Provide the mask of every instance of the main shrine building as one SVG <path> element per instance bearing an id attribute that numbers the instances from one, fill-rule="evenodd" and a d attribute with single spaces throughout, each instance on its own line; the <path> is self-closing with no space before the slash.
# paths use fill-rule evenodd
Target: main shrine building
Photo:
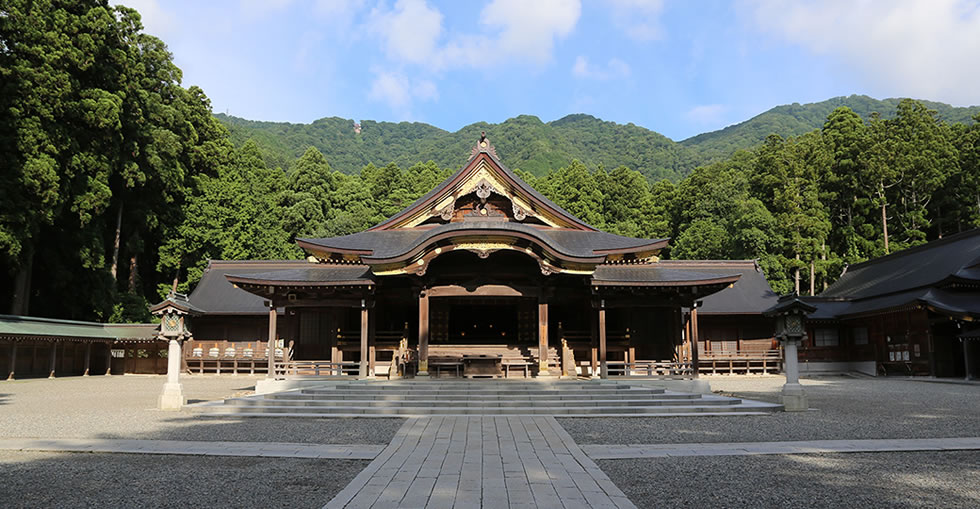
<path id="1" fill-rule="evenodd" d="M 214 262 L 189 300 L 191 305 L 208 312 L 195 320 L 193 331 L 202 351 L 210 338 L 249 340 L 275 335 L 280 370 L 314 370 L 322 374 L 381 375 L 396 371 L 478 376 L 579 374 L 597 376 L 645 369 L 651 375 L 690 375 L 697 354 L 690 341 L 697 332 L 697 301 L 736 284 L 748 269 L 763 284 L 749 296 L 733 294 L 744 306 L 756 306 L 758 316 L 776 298 L 753 262 L 660 261 L 658 255 L 668 240 L 631 238 L 599 231 L 566 211 L 531 188 L 501 163 L 485 136 L 459 171 L 402 211 L 364 232 L 339 237 L 297 239 L 298 244 L 308 255 L 307 261 Z M 746 318 L 758 338 L 772 338 L 769 321 L 752 322 L 752 316 Z M 229 292 L 229 281 L 239 290 Z"/>

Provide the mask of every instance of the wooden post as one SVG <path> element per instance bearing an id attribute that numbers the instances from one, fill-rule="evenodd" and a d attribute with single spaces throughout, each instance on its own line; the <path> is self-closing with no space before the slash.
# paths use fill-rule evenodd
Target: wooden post
<path id="1" fill-rule="evenodd" d="M 91 347 L 92 343 L 88 342 L 86 345 L 84 360 L 84 367 L 83 376 L 89 376 L 90 372 L 91 352 Z"/>
<path id="2" fill-rule="evenodd" d="M 55 378 L 56 362 L 57 342 L 52 341 L 52 345 L 51 350 L 49 368 L 49 379 Z"/>
<path id="3" fill-rule="evenodd" d="M 965 339 L 962 340 L 963 344 L 964 366 L 965 373 L 964 376 L 965 380 L 970 380 L 972 379 L 970 367 L 969 346 L 971 340 Z"/>
<path id="4" fill-rule="evenodd" d="M 268 361 L 267 378 L 275 378 L 275 354 L 277 330 L 277 314 L 275 304 L 270 301 L 269 304 L 269 319 L 268 340 L 267 353 Z"/>
<path id="5" fill-rule="evenodd" d="M 368 358 L 369 354 L 368 339 L 369 315 L 366 300 L 362 298 L 361 302 L 360 325 L 360 354 L 359 369 L 358 376 L 366 379 L 369 375 L 369 363 Z"/>
<path id="6" fill-rule="evenodd" d="M 107 376 L 111 375 L 112 351 L 112 343 L 106 343 L 106 371 L 105 375 Z"/>
<path id="7" fill-rule="evenodd" d="M 548 323 L 549 319 L 548 312 L 548 303 L 543 297 L 539 299 L 538 308 L 539 330 L 539 336 L 538 353 L 539 361 L 538 376 L 549 376 L 548 361 Z"/>
<path id="8" fill-rule="evenodd" d="M 596 313 L 590 312 L 588 314 L 590 318 L 589 322 L 590 328 L 590 375 L 594 378 L 598 376 L 598 348 L 597 350 L 598 343 L 597 320 Z"/>
<path id="9" fill-rule="evenodd" d="M 418 376 L 428 376 L 428 353 L 429 331 L 429 303 L 427 295 L 423 289 L 419 294 L 419 303 L 418 307 L 419 313 L 419 332 L 418 336 L 419 348 L 419 357 Z"/>
<path id="10" fill-rule="evenodd" d="M 17 347 L 17 341 L 11 340 L 10 358 L 9 365 L 9 371 L 7 379 L 9 381 L 13 381 L 15 378 L 16 361 Z"/>
<path id="11" fill-rule="evenodd" d="M 600 371 L 600 376 L 604 379 L 608 378 L 607 357 L 607 345 L 606 338 L 607 334 L 606 325 L 606 310 L 604 304 L 604 300 L 601 300 L 598 312 L 599 353 Z"/>
<path id="12" fill-rule="evenodd" d="M 699 336 L 697 312 L 698 303 L 696 301 L 691 309 L 691 325 L 692 363 L 693 377 L 698 379 L 699 373 Z"/>
<path id="13" fill-rule="evenodd" d="M 368 356 L 369 364 L 369 376 L 376 376 L 376 321 L 377 313 L 369 311 L 368 314 L 368 330 L 369 358 Z"/>

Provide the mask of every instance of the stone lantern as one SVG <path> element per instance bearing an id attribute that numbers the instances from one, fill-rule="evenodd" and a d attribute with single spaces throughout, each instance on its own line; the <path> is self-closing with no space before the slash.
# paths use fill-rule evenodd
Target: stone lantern
<path id="1" fill-rule="evenodd" d="M 182 343 L 192 337 L 188 324 L 188 317 L 200 314 L 200 310 L 192 306 L 185 295 L 173 292 L 166 299 L 150 308 L 151 313 L 161 318 L 160 328 L 157 333 L 158 338 L 168 342 L 168 358 L 167 381 L 159 398 L 159 408 L 165 410 L 180 410 L 186 401 L 179 378 L 182 360 Z"/>
<path id="2" fill-rule="evenodd" d="M 805 317 L 816 310 L 816 308 L 800 300 L 798 296 L 794 294 L 787 296 L 781 297 L 775 306 L 766 311 L 763 315 L 775 318 L 775 325 L 776 337 L 784 346 L 784 367 L 786 382 L 782 390 L 782 401 L 785 411 L 804 411 L 808 409 L 807 399 L 802 386 L 799 382 L 798 353 L 798 346 L 806 335 L 805 328 Z"/>

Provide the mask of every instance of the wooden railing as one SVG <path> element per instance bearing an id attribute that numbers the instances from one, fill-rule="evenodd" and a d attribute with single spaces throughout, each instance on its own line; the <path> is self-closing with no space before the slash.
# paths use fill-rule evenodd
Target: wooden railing
<path id="1" fill-rule="evenodd" d="M 184 361 L 187 369 L 190 373 L 202 374 L 209 373 L 252 374 L 268 372 L 268 352 L 267 343 L 259 342 L 204 341 L 187 341 L 183 348 Z M 290 357 L 290 349 L 286 348 L 277 348 L 275 353 L 277 360 Z"/>
<path id="2" fill-rule="evenodd" d="M 275 368 L 276 378 L 283 378 L 320 377 L 339 376 L 357 376 L 359 372 L 359 362 L 351 361 L 337 362 L 318 360 L 292 360 L 276 364 Z"/>
<path id="3" fill-rule="evenodd" d="M 630 362 L 622 361 L 607 361 L 608 372 L 609 376 L 622 376 L 627 377 L 634 376 L 664 378 L 684 379 L 693 377 L 693 369 L 691 363 L 681 362 L 639 360 Z"/>
<path id="4" fill-rule="evenodd" d="M 750 374 L 755 373 L 760 374 L 777 373 L 781 370 L 782 350 L 767 350 L 755 351 L 727 352 L 704 352 L 699 355 L 699 372 L 707 374 Z"/>

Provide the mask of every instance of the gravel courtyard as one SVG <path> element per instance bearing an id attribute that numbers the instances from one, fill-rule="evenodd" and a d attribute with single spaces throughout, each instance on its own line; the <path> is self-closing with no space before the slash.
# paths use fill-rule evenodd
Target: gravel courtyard
<path id="1" fill-rule="evenodd" d="M 748 456 L 688 457 L 606 460 L 596 462 L 638 507 L 934 507 L 967 508 L 980 507 L 980 451 L 942 451 Z M 797 413 L 780 413 L 757 417 L 557 419 L 579 444 L 647 444 L 852 439 L 879 439 L 980 437 L 980 386 L 891 379 L 829 377 L 803 380 L 812 411 Z M 776 376 L 758 377 L 715 377 L 709 379 L 715 392 L 777 403 L 784 378 Z"/>
<path id="2" fill-rule="evenodd" d="M 69 377 L 58 379 L 30 379 L 0 383 L 0 438 L 83 438 L 286 442 L 329 444 L 388 444 L 404 419 L 293 419 L 214 417 L 203 418 L 189 412 L 167 412 L 156 409 L 157 399 L 166 378 L 161 376 L 124 375 L 120 376 Z M 185 376 L 181 378 L 188 400 L 213 400 L 251 392 L 258 377 L 242 376 Z"/>
<path id="3" fill-rule="evenodd" d="M 579 444 L 682 443 L 850 439 L 980 437 L 980 385 L 965 385 L 879 378 L 828 377 L 802 380 L 812 410 L 804 413 L 779 413 L 763 416 L 648 418 L 558 418 L 560 422 Z M 751 377 L 709 376 L 713 390 L 722 394 L 778 403 L 784 378 L 779 376 Z"/>

